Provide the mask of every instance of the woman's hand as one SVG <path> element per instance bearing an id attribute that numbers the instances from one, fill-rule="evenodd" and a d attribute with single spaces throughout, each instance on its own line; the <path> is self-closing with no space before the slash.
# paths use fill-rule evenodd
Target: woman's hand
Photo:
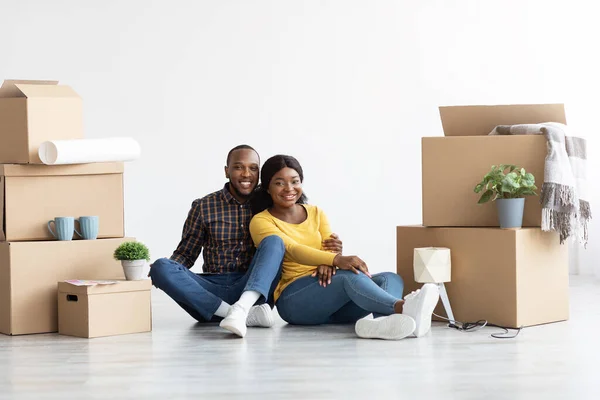
<path id="1" fill-rule="evenodd" d="M 363 272 L 367 276 L 371 277 L 371 275 L 365 262 L 357 256 L 342 256 L 341 254 L 337 254 L 333 261 L 333 265 L 341 269 L 345 270 L 349 270 L 359 275 L 359 270 Z"/>
<path id="2" fill-rule="evenodd" d="M 340 240 L 338 235 L 334 233 L 332 233 L 328 239 L 323 240 L 322 245 L 323 250 L 333 252 L 338 254 L 342 254 L 343 247 L 342 245 L 342 241 Z"/>
<path id="3" fill-rule="evenodd" d="M 319 285 L 320 285 L 326 288 L 327 284 L 331 284 L 331 278 L 336 272 L 336 268 L 332 266 L 324 265 L 319 265 L 316 269 L 311 276 L 313 277 L 318 276 Z"/>

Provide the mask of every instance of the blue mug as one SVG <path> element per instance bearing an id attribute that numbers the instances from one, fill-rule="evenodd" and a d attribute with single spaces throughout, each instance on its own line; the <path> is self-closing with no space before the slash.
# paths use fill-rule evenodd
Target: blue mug
<path id="1" fill-rule="evenodd" d="M 79 222 L 80 231 L 75 230 L 79 236 L 86 240 L 93 240 L 97 238 L 99 229 L 99 216 L 82 216 L 75 220 Z"/>
<path id="2" fill-rule="evenodd" d="M 73 235 L 75 231 L 74 224 L 74 217 L 55 217 L 55 219 L 48 221 L 47 225 L 50 232 L 53 236 L 59 240 L 65 241 L 69 241 L 73 239 Z M 53 222 L 55 226 L 56 234 L 52 229 L 51 225 Z"/>

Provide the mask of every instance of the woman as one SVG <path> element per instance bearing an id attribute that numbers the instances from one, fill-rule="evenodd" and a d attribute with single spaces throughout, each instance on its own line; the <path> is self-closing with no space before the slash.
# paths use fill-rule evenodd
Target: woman
<path id="1" fill-rule="evenodd" d="M 299 163 L 293 156 L 277 155 L 267 160 L 261 170 L 261 184 L 251 203 L 254 215 L 250 223 L 250 232 L 256 247 L 267 236 L 276 235 L 282 238 L 286 249 L 283 263 L 281 279 L 275 291 L 274 298 L 280 316 L 289 324 L 312 325 L 328 323 L 356 323 L 355 330 L 358 336 L 363 338 L 400 339 L 410 335 L 422 336 L 430 330 L 432 313 L 439 298 L 437 286 L 427 283 L 419 291 L 411 293 L 402 301 L 403 281 L 397 274 L 389 273 L 371 275 L 365 262 L 356 256 L 345 256 L 323 250 L 322 241 L 330 236 L 332 232 L 325 214 L 316 206 L 308 205 L 302 188 L 303 172 Z M 371 313 L 376 314 L 374 319 L 363 318 Z M 334 271 L 331 275 L 326 271 L 332 267 Z"/>

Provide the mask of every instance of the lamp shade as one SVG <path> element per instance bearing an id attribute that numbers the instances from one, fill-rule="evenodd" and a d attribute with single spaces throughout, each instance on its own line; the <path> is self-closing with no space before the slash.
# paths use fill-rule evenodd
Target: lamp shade
<path id="1" fill-rule="evenodd" d="M 451 257 L 449 248 L 433 247 L 425 247 L 423 248 L 415 248 L 413 262 L 415 281 L 419 283 L 438 283 L 449 282 L 451 279 Z"/>

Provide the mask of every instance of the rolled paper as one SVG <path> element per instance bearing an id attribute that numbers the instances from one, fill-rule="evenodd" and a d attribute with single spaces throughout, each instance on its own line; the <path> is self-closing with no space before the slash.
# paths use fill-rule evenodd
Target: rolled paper
<path id="1" fill-rule="evenodd" d="M 76 164 L 100 162 L 107 162 L 132 161 L 140 157 L 141 151 L 139 143 L 131 137 L 114 137 L 112 138 L 87 139 L 57 140 L 43 142 L 39 147 L 38 154 L 42 162 L 47 165 Z"/>

